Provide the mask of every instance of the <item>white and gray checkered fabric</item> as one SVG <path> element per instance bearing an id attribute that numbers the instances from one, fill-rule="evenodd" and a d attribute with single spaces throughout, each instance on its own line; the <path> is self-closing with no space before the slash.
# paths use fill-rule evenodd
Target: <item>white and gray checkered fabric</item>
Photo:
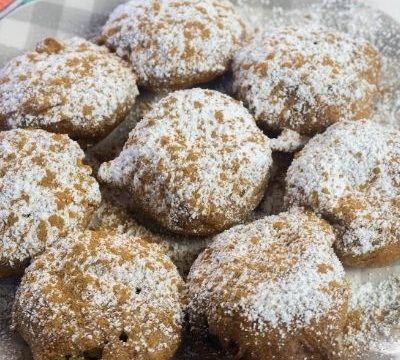
<path id="1" fill-rule="evenodd" d="M 0 20 L 0 66 L 10 59 L 26 50 L 32 49 L 38 41 L 47 36 L 56 36 L 62 39 L 77 35 L 89 38 L 97 35 L 99 29 L 105 22 L 110 12 L 119 4 L 125 2 L 124 0 L 38 0 L 23 6 L 17 9 L 6 17 Z"/>

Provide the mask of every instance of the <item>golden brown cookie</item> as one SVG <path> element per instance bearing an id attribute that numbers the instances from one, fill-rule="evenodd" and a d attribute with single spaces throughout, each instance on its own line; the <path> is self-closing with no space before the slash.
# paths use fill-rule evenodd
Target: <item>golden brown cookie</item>
<path id="1" fill-rule="evenodd" d="M 102 31 L 100 42 L 104 44 L 119 55 L 129 60 L 137 73 L 139 85 L 154 90 L 166 88 L 182 88 L 209 81 L 226 71 L 234 54 L 239 48 L 246 35 L 244 20 L 229 1 L 223 0 L 132 0 L 121 5 L 114 10 Z"/>
<path id="2" fill-rule="evenodd" d="M 198 89 L 176 91 L 155 104 L 131 133 L 121 153 L 115 160 L 105 163 L 99 169 L 99 178 L 106 183 L 126 190 L 130 193 L 134 206 L 149 218 L 173 232 L 188 235 L 205 235 L 215 234 L 246 219 L 261 200 L 267 181 L 272 160 L 269 140 L 257 127 L 251 115 L 240 103 L 227 96 L 215 91 Z"/>
<path id="3" fill-rule="evenodd" d="M 336 253 L 344 263 L 351 266 L 383 266 L 400 258 L 400 132 L 366 120 L 356 122 L 346 121 L 333 125 L 324 133 L 313 138 L 297 156 L 289 168 L 287 176 L 287 203 L 310 207 L 325 218 L 336 227 L 339 236 L 335 244 Z"/>
<path id="4" fill-rule="evenodd" d="M 109 196 L 106 199 L 103 192 L 103 199 L 101 204 L 94 216 L 89 227 L 93 230 L 106 229 L 112 229 L 121 234 L 125 234 L 131 237 L 139 237 L 151 243 L 157 244 L 160 248 L 162 252 L 168 255 L 176 266 L 182 277 L 186 278 L 192 264 L 197 257 L 212 240 L 210 237 L 203 238 L 197 237 L 186 237 L 169 234 L 165 234 L 157 233 L 148 229 L 136 221 L 133 216 L 125 206 Z"/>
<path id="5" fill-rule="evenodd" d="M 73 38 L 64 42 L 51 38 L 46 38 L 36 46 L 35 50 L 17 57 L 9 62 L 0 72 L 0 129 L 25 128 L 39 128 L 58 133 L 66 133 L 75 139 L 79 139 L 85 142 L 93 142 L 107 135 L 117 124 L 123 120 L 135 101 L 138 91 L 136 85 L 136 78 L 132 70 L 127 64 L 104 48 L 80 38 Z"/>
<path id="6" fill-rule="evenodd" d="M 71 140 L 65 135 L 49 133 L 43 130 L 28 130 L 18 129 L 0 132 L 0 232 L 1 239 L 0 246 L 0 277 L 22 272 L 29 260 L 34 256 L 41 252 L 49 245 L 87 227 L 94 211 L 100 203 L 101 197 L 97 181 L 91 176 L 91 168 L 83 164 L 84 154 L 77 143 Z"/>
<path id="7" fill-rule="evenodd" d="M 37 258 L 27 270 L 18 289 L 13 310 L 13 326 L 30 345 L 35 360 L 73 359 L 132 360 L 166 360 L 171 359 L 180 344 L 183 317 L 181 291 L 184 283 L 169 258 L 160 252 L 158 248 L 140 239 L 109 232 L 87 232 L 73 235 L 73 237 L 50 248 L 42 255 Z"/>
<path id="8" fill-rule="evenodd" d="M 301 28 L 287 27 L 267 29 L 255 38 L 250 44 L 239 51 L 233 60 L 234 90 L 238 97 L 247 104 L 259 123 L 269 130 L 279 132 L 287 128 L 294 130 L 300 134 L 309 135 L 324 131 L 328 126 L 342 120 L 356 120 L 368 117 L 372 112 L 380 74 L 380 59 L 378 51 L 365 40 L 353 38 L 346 34 L 310 25 Z"/>
<path id="9" fill-rule="evenodd" d="M 237 359 L 266 360 L 330 359 L 336 348 L 335 338 L 341 333 L 345 324 L 347 312 L 348 285 L 344 278 L 344 269 L 331 248 L 334 238 L 333 228 L 310 212 L 295 208 L 286 213 L 261 219 L 249 224 L 237 226 L 215 237 L 213 242 L 198 258 L 192 267 L 188 277 L 188 309 L 190 320 L 194 327 L 203 327 L 212 335 L 217 337 L 224 347 L 235 354 Z"/>

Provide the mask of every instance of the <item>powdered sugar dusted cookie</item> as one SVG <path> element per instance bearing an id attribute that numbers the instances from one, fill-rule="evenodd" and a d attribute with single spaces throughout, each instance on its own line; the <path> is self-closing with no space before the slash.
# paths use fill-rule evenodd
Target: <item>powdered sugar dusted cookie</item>
<path id="1" fill-rule="evenodd" d="M 133 238 L 106 231 L 104 232 L 89 232 L 75 235 L 66 241 L 53 246 L 35 260 L 27 270 L 18 289 L 13 310 L 13 324 L 30 346 L 35 359 L 84 359 L 125 360 L 129 359 L 150 360 L 166 360 L 172 358 L 180 342 L 183 319 L 181 297 L 183 282 L 169 258 L 161 253 L 158 248 L 138 238 Z"/>
<path id="2" fill-rule="evenodd" d="M 258 129 L 251 115 L 240 103 L 225 95 L 211 90 L 194 89 L 178 91 L 169 95 L 156 104 L 131 133 L 121 153 L 115 160 L 103 164 L 98 172 L 101 180 L 111 185 L 125 189 L 130 193 L 134 206 L 154 221 L 174 232 L 189 235 L 208 235 L 217 233 L 247 218 L 260 201 L 266 185 L 272 161 L 268 138 Z"/>
<path id="3" fill-rule="evenodd" d="M 17 57 L 9 62 L 0 72 L 0 125 L 1 129 L 22 128 L 40 128 L 53 132 L 69 134 L 71 137 L 85 141 L 92 142 L 107 135 L 117 124 L 123 120 L 135 101 L 138 91 L 136 85 L 136 78 L 131 68 L 117 57 L 104 48 L 80 38 L 73 38 L 64 42 L 51 38 L 47 38 L 37 45 L 36 50 Z"/>
<path id="4" fill-rule="evenodd" d="M 337 228 L 339 237 L 335 244 L 336 251 L 343 262 L 352 266 L 381 266 L 400 258 L 400 132 L 366 120 L 356 122 L 346 121 L 333 125 L 324 133 L 313 138 L 298 155 L 288 170 L 287 179 L 287 198 L 289 203 L 307 206 L 323 216 Z"/>
<path id="5" fill-rule="evenodd" d="M 188 310 L 191 323 L 195 327 L 202 327 L 218 338 L 225 348 L 235 353 L 237 357 L 253 360 L 286 359 L 327 359 L 336 350 L 335 337 L 341 333 L 346 322 L 348 290 L 343 267 L 331 248 L 334 237 L 333 229 L 326 222 L 309 213 L 295 207 L 289 212 L 261 219 L 249 224 L 237 226 L 215 237 L 213 242 L 198 258 L 192 267 L 188 277 Z"/>
<path id="6" fill-rule="evenodd" d="M 140 85 L 153 90 L 164 88 L 181 88 L 208 81 L 225 72 L 234 54 L 239 48 L 246 34 L 244 21 L 229 1 L 223 0 L 191 0 L 187 1 L 175 0 L 132 0 L 116 8 L 103 29 L 101 40 L 107 46 L 121 56 L 130 60 L 138 75 L 138 81 Z"/>
<path id="7" fill-rule="evenodd" d="M 85 228 L 89 223 L 93 213 L 99 204 L 101 199 L 99 188 L 95 179 L 90 176 L 92 170 L 82 162 L 84 155 L 78 144 L 71 140 L 66 135 L 52 134 L 42 130 L 28 130 L 19 129 L 0 132 L 0 234 L 1 238 L 0 247 L 0 277 L 21 272 L 31 258 L 41 252 L 49 245 L 64 238 L 69 235 Z"/>
<path id="8" fill-rule="evenodd" d="M 341 120 L 356 120 L 368 117 L 372 113 L 380 72 L 380 58 L 377 50 L 363 39 L 355 39 L 346 34 L 311 25 L 297 28 L 287 27 L 267 29 L 255 38 L 250 44 L 239 51 L 233 60 L 234 90 L 240 99 L 244 101 L 255 115 L 257 121 L 271 131 L 281 131 L 287 127 L 302 134 L 311 135 L 322 131 L 330 125 Z"/>

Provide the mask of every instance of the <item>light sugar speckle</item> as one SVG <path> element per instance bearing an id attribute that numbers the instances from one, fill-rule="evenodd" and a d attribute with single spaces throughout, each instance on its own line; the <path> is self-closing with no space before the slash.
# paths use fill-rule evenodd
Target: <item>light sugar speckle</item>
<path id="1" fill-rule="evenodd" d="M 32 257 L 44 250 L 47 246 L 60 239 L 87 226 L 91 216 L 101 199 L 99 188 L 95 179 L 90 176 L 91 168 L 83 164 L 84 154 L 79 145 L 71 140 L 65 135 L 53 134 L 40 130 L 26 130 L 18 129 L 0 133 L 0 157 L 1 161 L 0 172 L 0 231 L 2 240 L 0 244 L 0 263 L 6 265 L 11 268 L 18 267 Z"/>
<path id="2" fill-rule="evenodd" d="M 226 71 L 234 52 L 238 50 L 246 33 L 244 21 L 229 1 L 221 0 L 191 0 L 187 1 L 171 0 L 149 0 L 143 1 L 133 0 L 116 8 L 104 28 L 102 35 L 107 46 L 114 50 L 122 57 L 129 58 L 138 75 L 140 85 L 152 88 L 180 87 L 210 80 Z"/>
<path id="3" fill-rule="evenodd" d="M 340 311 L 346 304 L 347 294 L 344 269 L 330 247 L 334 240 L 333 230 L 329 225 L 312 214 L 293 207 L 289 212 L 274 216 L 266 217 L 249 224 L 237 226 L 215 237 L 213 242 L 198 258 L 192 268 L 188 278 L 189 298 L 188 308 L 195 327 L 204 324 L 204 318 L 211 324 L 220 321 L 222 325 L 227 318 L 235 319 L 240 318 L 245 333 L 250 331 L 260 335 L 277 330 L 281 339 L 292 333 L 316 324 L 326 316 L 332 316 L 332 327 L 341 318 Z"/>
<path id="4" fill-rule="evenodd" d="M 30 345 L 35 357 L 79 356 L 83 353 L 99 349 L 105 358 L 112 355 L 116 359 L 126 359 L 134 350 L 141 356 L 151 353 L 168 358 L 176 349 L 179 344 L 183 317 L 181 303 L 181 291 L 184 283 L 169 258 L 161 253 L 158 248 L 139 239 L 117 234 L 111 231 L 100 231 L 76 235 L 46 251 L 42 256 L 38 257 L 28 269 L 18 290 L 13 310 L 13 325 Z"/>
<path id="5" fill-rule="evenodd" d="M 134 205 L 146 211 L 154 220 L 173 231 L 178 232 L 205 235 L 218 232 L 244 219 L 257 205 L 261 199 L 267 181 L 272 160 L 269 140 L 257 127 L 251 115 L 240 103 L 225 95 L 211 90 L 192 89 L 175 92 L 166 97 L 153 107 L 131 133 L 121 153 L 116 159 L 101 166 L 99 176 L 105 182 L 127 189 L 131 194 Z"/>
<path id="6" fill-rule="evenodd" d="M 95 139 L 105 135 L 113 127 L 124 118 L 133 104 L 138 93 L 135 76 L 132 69 L 120 59 L 107 50 L 83 39 L 75 37 L 64 42 L 49 38 L 38 44 L 36 50 L 17 57 L 10 61 L 0 72 L 0 123 L 2 128 L 41 128 L 56 132 L 67 133 L 75 137 L 86 139 Z"/>
<path id="7" fill-rule="evenodd" d="M 372 254 L 376 250 L 398 244 L 400 223 L 399 224 L 400 205 L 399 201 L 400 189 L 400 133 L 396 130 L 366 120 L 354 122 L 342 122 L 331 127 L 324 133 L 313 138 L 297 156 L 287 172 L 287 202 L 311 207 L 326 218 L 337 227 L 340 235 L 335 247 L 342 256 L 356 257 L 360 255 Z"/>
<path id="8" fill-rule="evenodd" d="M 333 123 L 341 120 L 365 118 L 372 112 L 380 73 L 380 60 L 377 50 L 365 40 L 352 37 L 346 34 L 310 24 L 302 27 L 286 27 L 272 28 L 268 27 L 247 46 L 240 50 L 235 56 L 233 63 L 234 82 L 233 89 L 248 105 L 258 121 L 274 131 L 280 131 L 288 127 L 302 134 L 309 135 L 320 132 Z"/>

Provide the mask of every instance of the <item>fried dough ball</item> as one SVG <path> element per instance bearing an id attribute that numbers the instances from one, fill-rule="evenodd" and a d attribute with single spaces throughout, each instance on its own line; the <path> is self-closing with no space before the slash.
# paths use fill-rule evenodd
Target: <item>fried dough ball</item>
<path id="1" fill-rule="evenodd" d="M 342 331 L 346 322 L 347 310 L 348 288 L 343 267 L 331 248 L 335 236 L 331 226 L 311 213 L 298 208 L 292 208 L 289 212 L 264 218 L 249 224 L 237 226 L 215 237 L 213 242 L 198 258 L 192 267 L 188 277 L 188 313 L 192 325 L 208 332 L 219 339 L 220 343 L 229 351 L 234 353 L 238 359 L 260 360 L 279 359 L 285 360 L 312 359 L 328 359 L 335 354 L 337 345 L 334 340 Z"/>
<path id="2" fill-rule="evenodd" d="M 215 91 L 199 89 L 190 89 L 172 93 L 153 106 L 131 133 L 121 153 L 115 160 L 102 164 L 99 171 L 99 178 L 109 185 L 128 191 L 137 210 L 172 232 L 185 235 L 198 235 L 205 236 L 215 234 L 246 219 L 261 200 L 267 182 L 272 161 L 269 140 L 257 127 L 252 117 L 240 103 L 227 96 Z"/>
<path id="3" fill-rule="evenodd" d="M 172 358 L 180 343 L 183 317 L 182 312 L 182 294 L 183 282 L 171 260 L 156 247 L 140 239 L 122 235 L 107 231 L 87 232 L 71 236 L 67 241 L 56 244 L 35 260 L 27 270 L 18 289 L 13 310 L 13 326 L 30 345 L 35 360 L 71 359 L 78 360 L 88 359 L 117 360 L 166 360 Z"/>
<path id="4" fill-rule="evenodd" d="M 133 0 L 117 7 L 111 15 L 103 29 L 100 41 L 119 55 L 129 60 L 136 71 L 139 85 L 152 90 L 158 90 L 166 88 L 176 89 L 210 81 L 227 70 L 234 54 L 240 47 L 242 42 L 246 36 L 246 28 L 244 20 L 228 0 Z"/>
<path id="5" fill-rule="evenodd" d="M 71 140 L 65 135 L 49 133 L 43 130 L 33 130 L 17 129 L 8 131 L 0 132 L 0 237 L 0 277 L 21 273 L 31 258 L 40 253 L 48 246 L 57 241 L 61 241 L 69 235 L 81 231 L 87 227 L 94 212 L 100 203 L 101 196 L 97 182 L 91 175 L 91 168 L 83 163 L 84 154 L 77 143 Z"/>
<path id="6" fill-rule="evenodd" d="M 65 133 L 84 142 L 95 142 L 109 133 L 117 124 L 123 120 L 133 105 L 138 94 L 135 76 L 132 69 L 127 64 L 104 48 L 80 38 L 75 37 L 64 42 L 51 38 L 47 38 L 37 45 L 35 50 L 24 54 L 13 59 L 0 70 L 0 128 L 4 130 L 16 128 L 39 128 L 58 133 Z"/>
<path id="7" fill-rule="evenodd" d="M 383 266 L 400 258 L 400 132 L 367 120 L 356 122 L 346 121 L 333 125 L 324 133 L 313 138 L 297 156 L 289 168 L 287 175 L 287 202 L 309 207 L 321 215 L 337 228 L 338 239 L 335 243 L 336 252 L 342 261 L 349 266 Z"/>
<path id="8" fill-rule="evenodd" d="M 346 34 L 314 26 L 308 26 L 300 28 L 287 27 L 267 29 L 255 38 L 250 44 L 239 51 L 233 60 L 234 90 L 239 98 L 245 102 L 255 116 L 258 123 L 271 131 L 282 132 L 286 127 L 304 135 L 313 135 L 324 130 L 331 124 L 344 120 L 357 120 L 366 118 L 372 113 L 380 74 L 380 57 L 378 51 L 365 40 L 353 38 Z"/>

